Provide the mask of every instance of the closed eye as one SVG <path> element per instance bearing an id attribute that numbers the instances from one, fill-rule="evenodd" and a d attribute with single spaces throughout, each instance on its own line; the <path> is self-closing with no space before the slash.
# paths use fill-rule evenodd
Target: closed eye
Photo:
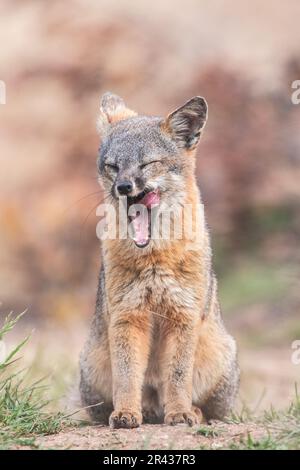
<path id="1" fill-rule="evenodd" d="M 144 164 L 141 164 L 140 167 L 142 169 L 152 164 L 156 163 L 160 163 L 162 162 L 158 160 L 154 160 L 149 162 L 148 162 Z"/>
<path id="2" fill-rule="evenodd" d="M 105 166 L 107 169 L 112 170 L 116 172 L 119 170 L 118 166 L 113 164 L 110 164 L 106 163 Z"/>

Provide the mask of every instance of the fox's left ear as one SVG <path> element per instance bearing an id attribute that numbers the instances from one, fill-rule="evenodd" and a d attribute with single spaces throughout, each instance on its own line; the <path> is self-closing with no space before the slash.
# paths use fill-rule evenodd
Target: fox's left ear
<path id="1" fill-rule="evenodd" d="M 187 150 L 191 150 L 195 148 L 199 141 L 202 129 L 204 128 L 207 119 L 208 109 L 206 100 L 202 97 L 196 96 L 167 116 L 166 120 L 163 124 L 163 128 L 170 134 L 176 142 L 178 146 Z"/>
<path id="2" fill-rule="evenodd" d="M 98 131 L 102 136 L 107 131 L 110 125 L 121 120 L 123 120 L 136 115 L 137 114 L 126 106 L 122 98 L 117 95 L 110 92 L 106 92 L 102 97 L 100 103 L 100 113 L 97 122 L 97 127 Z"/>

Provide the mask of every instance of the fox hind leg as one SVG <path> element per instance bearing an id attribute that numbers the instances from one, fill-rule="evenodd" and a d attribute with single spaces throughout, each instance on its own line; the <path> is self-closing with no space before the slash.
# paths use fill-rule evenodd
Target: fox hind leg
<path id="1" fill-rule="evenodd" d="M 86 407 L 86 410 L 92 421 L 102 424 L 108 424 L 108 420 L 110 415 L 113 410 L 112 400 L 107 400 L 98 388 L 88 380 L 82 368 L 81 372 L 80 387 L 81 400 L 83 407 Z"/>
<path id="2" fill-rule="evenodd" d="M 232 410 L 234 406 L 235 399 L 238 391 L 239 385 L 239 370 L 235 360 L 228 373 L 227 377 L 223 377 L 221 381 L 218 385 L 215 390 L 211 395 L 204 403 L 201 408 L 203 413 L 205 417 L 208 421 L 213 419 L 222 420 L 229 415 Z"/>
<path id="3" fill-rule="evenodd" d="M 235 342 L 231 336 L 219 325 L 208 318 L 207 323 L 203 325 L 196 353 L 193 374 L 193 405 L 199 407 L 207 420 L 215 419 L 222 420 L 230 413 L 234 406 L 235 399 L 239 388 L 239 369 L 237 359 L 237 351 Z"/>
<path id="4" fill-rule="evenodd" d="M 113 410 L 112 386 L 111 367 L 107 339 L 103 337 L 103 342 L 96 345 L 92 342 L 88 342 L 80 358 L 80 392 L 82 404 L 93 421 L 104 424 L 108 424 L 108 420 L 109 416 Z"/>

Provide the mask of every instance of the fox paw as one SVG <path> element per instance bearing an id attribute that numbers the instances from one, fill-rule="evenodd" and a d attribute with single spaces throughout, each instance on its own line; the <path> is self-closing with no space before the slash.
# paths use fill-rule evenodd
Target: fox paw
<path id="1" fill-rule="evenodd" d="M 139 427 L 142 423 L 142 414 L 138 412 L 126 410 L 121 410 L 123 411 L 113 411 L 110 416 L 109 420 L 109 424 L 112 429 L 125 428 L 129 429 Z"/>
<path id="2" fill-rule="evenodd" d="M 198 408 L 193 406 L 191 411 L 181 412 L 171 412 L 167 413 L 164 420 L 165 424 L 175 426 L 173 425 L 185 423 L 189 425 L 189 426 L 193 426 L 197 424 L 200 424 L 203 418 L 202 411 Z"/>

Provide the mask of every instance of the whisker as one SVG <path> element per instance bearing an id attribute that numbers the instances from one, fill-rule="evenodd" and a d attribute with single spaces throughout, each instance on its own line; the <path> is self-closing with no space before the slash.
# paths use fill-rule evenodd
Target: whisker
<path id="1" fill-rule="evenodd" d="M 82 240 L 82 238 L 83 230 L 88 219 L 91 214 L 98 206 L 101 202 L 99 200 L 96 205 L 89 211 L 83 222 L 81 229 L 80 236 L 80 240 Z"/>
<path id="2" fill-rule="evenodd" d="M 79 199 L 74 202 L 63 211 L 62 215 L 64 215 L 64 214 L 78 203 L 85 199 L 94 195 L 97 195 L 101 193 L 102 191 L 99 190 L 99 191 L 94 192 L 82 197 L 82 198 Z"/>

